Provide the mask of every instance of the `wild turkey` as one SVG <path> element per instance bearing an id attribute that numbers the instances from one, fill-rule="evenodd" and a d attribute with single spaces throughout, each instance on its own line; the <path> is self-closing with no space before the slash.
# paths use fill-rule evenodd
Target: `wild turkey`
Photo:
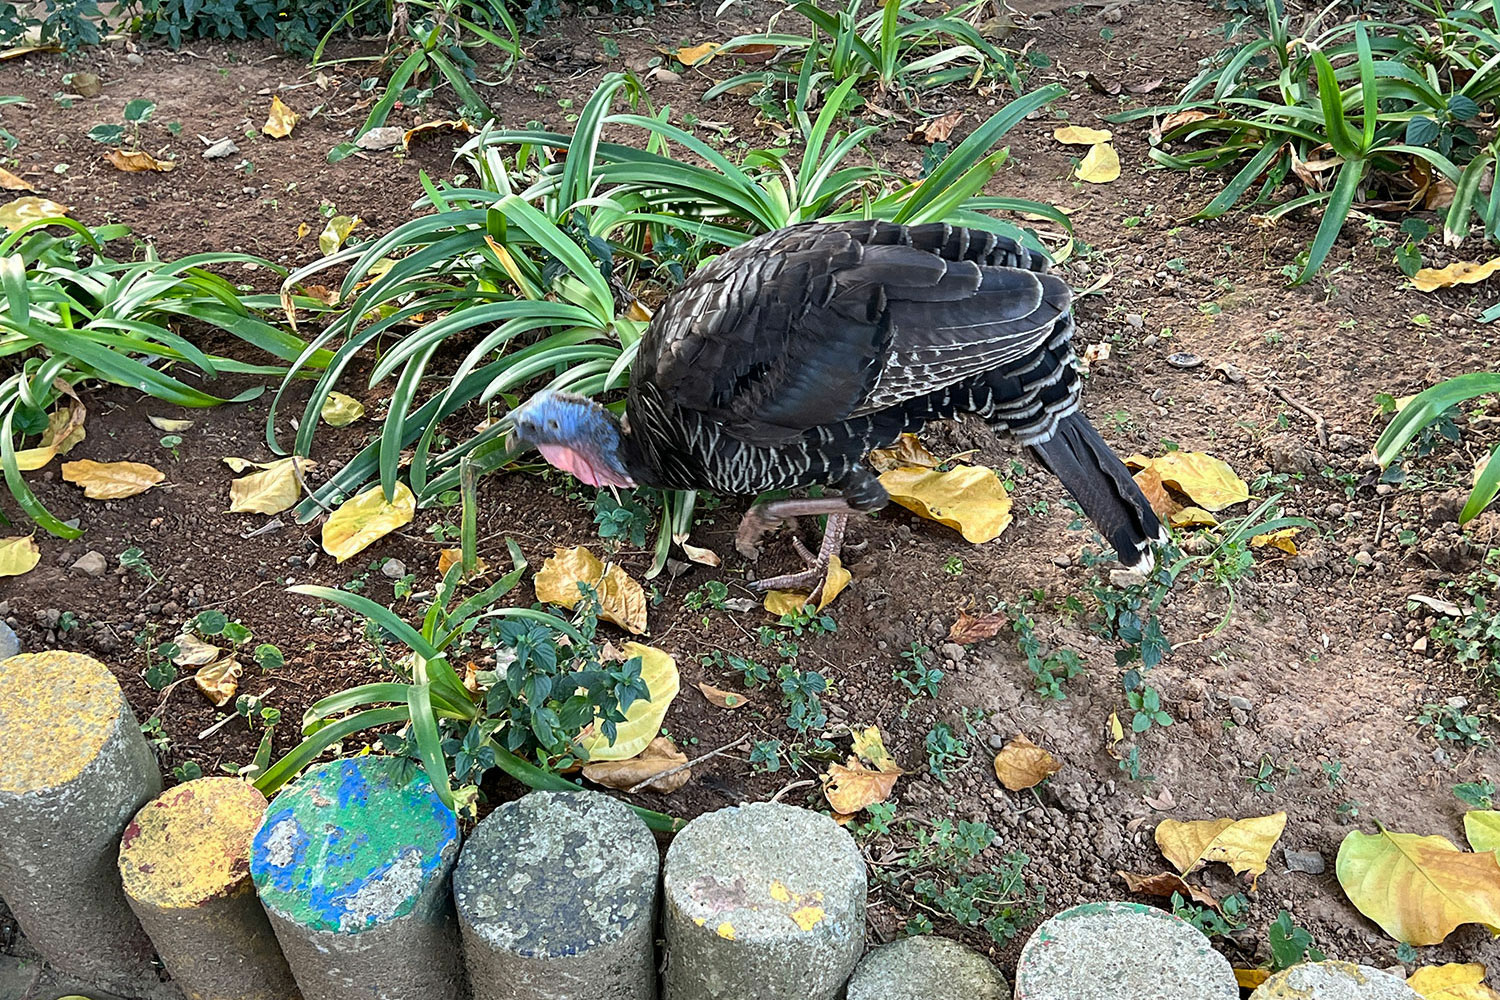
<path id="1" fill-rule="evenodd" d="M 848 515 L 883 508 L 889 497 L 864 457 L 927 421 L 972 412 L 1025 445 L 1063 483 L 1130 570 L 1149 570 L 1163 528 L 1126 468 L 1079 410 L 1079 382 L 1072 346 L 1071 291 L 1040 256 L 1013 241 L 987 232 L 938 224 L 907 226 L 878 221 L 797 225 L 755 238 L 702 266 L 657 312 L 641 342 L 622 420 L 592 401 L 554 391 L 539 392 L 509 416 L 513 446 L 538 448 L 549 463 L 594 486 L 651 486 L 741 495 L 821 484 L 839 489 L 841 496 L 761 502 L 747 511 L 735 538 L 739 552 L 754 561 L 762 534 L 793 516 L 831 515 L 817 555 L 797 543 L 808 570 L 757 582 L 758 587 L 792 587 L 821 578 L 831 555 L 839 551 Z"/>

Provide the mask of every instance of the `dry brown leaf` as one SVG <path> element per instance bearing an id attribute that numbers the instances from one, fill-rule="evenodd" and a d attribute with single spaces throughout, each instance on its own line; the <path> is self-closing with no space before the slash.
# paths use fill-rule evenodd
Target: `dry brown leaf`
<path id="1" fill-rule="evenodd" d="M 1071 125 L 1055 129 L 1053 135 L 1054 139 L 1062 144 L 1092 146 L 1109 143 L 1112 138 L 1112 132 L 1107 129 L 1095 129 L 1081 126 Z"/>
<path id="2" fill-rule="evenodd" d="M 409 148 L 412 141 L 431 133 L 442 131 L 458 131 L 470 134 L 475 132 L 474 126 L 465 119 L 448 119 L 421 123 L 406 132 L 403 136 L 402 144 L 404 148 Z"/>
<path id="3" fill-rule="evenodd" d="M 907 141 L 929 144 L 947 141 L 955 127 L 962 122 L 966 112 L 961 109 L 921 123 L 906 136 Z"/>
<path id="4" fill-rule="evenodd" d="M 66 217 L 71 209 L 61 204 L 44 198 L 28 195 L 16 199 L 0 207 L 0 225 L 9 230 L 15 231 L 26 225 L 44 218 Z"/>
<path id="5" fill-rule="evenodd" d="M 1485 967 L 1480 963 L 1448 964 L 1418 968 L 1407 980 L 1407 985 L 1427 1000 L 1500 1000 L 1500 994 L 1484 983 L 1487 973 Z"/>
<path id="6" fill-rule="evenodd" d="M 215 706 L 222 707 L 235 697 L 238 687 L 238 680 L 242 673 L 242 666 L 232 657 L 201 667 L 194 676 L 195 685 Z"/>
<path id="7" fill-rule="evenodd" d="M 1216 116 L 1205 111 L 1193 109 L 1171 112 L 1161 121 L 1160 133 L 1167 133 L 1184 125 L 1199 121 L 1207 120 Z"/>
<path id="8" fill-rule="evenodd" d="M 1500 269 L 1500 256 L 1482 264 L 1470 262 L 1455 262 L 1441 269 L 1424 268 L 1417 271 L 1411 278 L 1412 283 L 1419 291 L 1428 292 L 1461 284 L 1471 284 L 1483 281 Z"/>
<path id="9" fill-rule="evenodd" d="M 915 434 L 903 433 L 891 447 L 871 450 L 867 456 L 867 461 L 878 474 L 906 467 L 934 469 L 940 464 L 938 458 L 930 452 Z"/>
<path id="10" fill-rule="evenodd" d="M 687 763 L 689 758 L 666 737 L 658 736 L 637 756 L 625 760 L 607 761 L 592 761 L 583 765 L 582 774 L 589 780 L 606 787 L 627 791 L 646 780 Z M 678 790 L 692 778 L 691 769 L 685 768 L 669 776 L 652 782 L 644 788 L 665 794 Z"/>
<path id="11" fill-rule="evenodd" d="M 647 625 L 647 605 L 644 590 L 617 565 L 612 563 L 607 567 L 584 546 L 569 548 L 559 547 L 536 574 L 533 581 L 536 597 L 542 601 L 572 610 L 582 599 L 578 584 L 586 584 L 595 590 L 599 600 L 601 617 L 637 634 L 644 633 Z"/>
<path id="12" fill-rule="evenodd" d="M 1185 876 L 1205 863 L 1224 862 L 1237 874 L 1248 874 L 1255 878 L 1264 873 L 1270 853 L 1285 829 L 1288 814 L 1281 812 L 1268 816 L 1237 820 L 1230 818 L 1189 822 L 1164 819 L 1155 830 L 1156 843 L 1164 856 Z"/>
<path id="13" fill-rule="evenodd" d="M 230 486 L 230 513 L 253 513 L 271 515 L 286 511 L 297 503 L 301 494 L 298 472 L 299 467 L 303 475 L 316 466 L 316 462 L 295 456 L 264 464 L 260 471 L 235 479 Z"/>
<path id="14" fill-rule="evenodd" d="M 455 548 L 444 548 L 439 551 L 438 572 L 439 577 L 446 577 L 449 568 L 462 562 L 463 552 L 461 547 Z M 471 578 L 483 577 L 489 573 L 489 568 L 487 563 L 483 558 L 476 555 L 475 568 Z"/>
<path id="15" fill-rule="evenodd" d="M 0 187 L 6 190 L 35 191 L 36 189 L 31 183 L 5 169 L 0 168 Z"/>
<path id="16" fill-rule="evenodd" d="M 1117 153 L 1109 143 L 1100 143 L 1091 147 L 1089 151 L 1079 163 L 1077 169 L 1078 180 L 1094 184 L 1106 184 L 1117 180 L 1121 174 L 1121 164 Z"/>
<path id="17" fill-rule="evenodd" d="M 19 576 L 29 572 L 40 562 L 40 550 L 31 536 L 0 537 L 0 577 Z"/>
<path id="18" fill-rule="evenodd" d="M 1169 518 L 1180 509 L 1181 505 L 1170 496 L 1160 473 L 1155 467 L 1149 466 L 1133 474 L 1135 481 L 1157 515 L 1163 518 Z"/>
<path id="19" fill-rule="evenodd" d="M 127 151 L 115 148 L 102 156 L 117 169 L 123 172 L 169 172 L 177 167 L 177 162 L 169 160 L 159 160 L 144 151 Z"/>
<path id="20" fill-rule="evenodd" d="M 749 703 L 748 699 L 743 695 L 714 687 L 704 682 L 699 682 L 696 686 L 709 702 L 717 707 L 731 710 L 740 708 Z"/>
<path id="21" fill-rule="evenodd" d="M 1164 483 L 1191 498 L 1198 506 L 1215 512 L 1249 499 L 1249 488 L 1224 461 L 1203 453 L 1176 451 L 1170 451 L 1159 457 L 1149 459 L 1139 453 L 1125 458 L 1126 465 L 1133 469 L 1153 468 Z"/>
<path id="22" fill-rule="evenodd" d="M 997 777 L 1009 791 L 1019 791 L 1034 787 L 1061 770 L 1062 764 L 1053 755 L 1035 744 L 1022 734 L 1016 734 L 994 758 L 994 770 Z"/>
<path id="23" fill-rule="evenodd" d="M 1164 873 L 1148 875 L 1120 871 L 1116 873 L 1125 881 L 1130 892 L 1141 894 L 1169 898 L 1175 893 L 1181 894 L 1215 910 L 1219 910 L 1219 903 L 1211 894 L 1200 888 L 1189 885 L 1182 877 L 1174 873 Z"/>
<path id="24" fill-rule="evenodd" d="M 324 550 L 341 563 L 362 551 L 379 539 L 410 522 L 414 516 L 416 503 L 414 495 L 406 484 L 398 481 L 391 501 L 387 503 L 381 486 L 377 484 L 345 502 L 333 511 L 323 526 L 321 538 Z"/>
<path id="25" fill-rule="evenodd" d="M 688 534 L 674 534 L 673 542 L 679 546 L 692 562 L 717 568 L 721 565 L 721 561 L 717 554 L 710 549 L 690 543 Z"/>
<path id="26" fill-rule="evenodd" d="M 273 138 L 283 138 L 289 136 L 301 116 L 288 107 L 277 95 L 273 95 L 267 119 L 261 130 L 266 135 Z"/>
<path id="27" fill-rule="evenodd" d="M 980 544 L 997 538 L 1012 522 L 1011 499 L 993 470 L 987 467 L 959 465 L 946 472 L 915 468 L 900 468 L 881 473 L 880 481 L 894 502 L 924 517 L 955 528 L 971 543 Z"/>
<path id="28" fill-rule="evenodd" d="M 1341 844 L 1336 865 L 1337 879 L 1353 905 L 1394 939 L 1417 947 L 1441 943 L 1456 927 L 1470 922 L 1500 928 L 1500 855 L 1494 852 L 1463 853 L 1445 838 L 1392 832 L 1383 828 L 1374 836 L 1352 830 Z"/>
<path id="29" fill-rule="evenodd" d="M 129 462 L 100 463 L 88 460 L 79 460 L 62 464 L 63 480 L 83 487 L 87 498 L 104 500 L 125 498 L 139 494 L 165 480 L 165 475 L 148 464 Z"/>
<path id="30" fill-rule="evenodd" d="M 993 613 L 975 617 L 965 612 L 960 612 L 959 617 L 951 627 L 949 633 L 949 640 L 963 646 L 990 639 L 1009 626 L 1009 617 L 1002 613 Z"/>

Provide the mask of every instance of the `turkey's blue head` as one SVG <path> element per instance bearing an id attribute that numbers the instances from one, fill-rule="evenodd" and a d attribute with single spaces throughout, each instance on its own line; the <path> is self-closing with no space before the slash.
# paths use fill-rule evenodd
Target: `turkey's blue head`
<path id="1" fill-rule="evenodd" d="M 510 427 L 509 444 L 522 451 L 534 446 L 550 464 L 589 485 L 628 488 L 637 485 L 624 464 L 621 427 L 613 415 L 602 406 L 582 396 L 547 390 L 534 395 L 504 419 Z"/>

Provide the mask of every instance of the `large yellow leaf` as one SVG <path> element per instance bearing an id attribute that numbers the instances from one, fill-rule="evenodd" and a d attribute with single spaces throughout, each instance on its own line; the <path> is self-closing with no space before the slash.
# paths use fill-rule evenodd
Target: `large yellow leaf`
<path id="1" fill-rule="evenodd" d="M 817 605 L 817 611 L 824 610 L 852 581 L 852 574 L 843 567 L 839 557 L 835 555 L 830 558 Z M 805 607 L 811 598 L 811 593 L 796 591 L 770 590 L 763 597 L 763 608 L 778 616 L 797 613 Z"/>
<path id="2" fill-rule="evenodd" d="M 1338 853 L 1336 875 L 1351 903 L 1395 940 L 1418 946 L 1439 944 L 1460 924 L 1477 923 L 1492 927 L 1500 926 L 1500 860 L 1494 852 L 1462 853 L 1444 837 L 1396 833 L 1384 829 L 1372 836 L 1353 830 L 1344 840 Z"/>
<path id="3" fill-rule="evenodd" d="M 824 794 L 829 804 L 837 813 L 848 815 L 866 808 L 870 805 L 885 801 L 891 793 L 901 773 L 867 768 L 856 757 L 850 756 L 847 765 L 831 764 L 827 773 L 822 778 Z"/>
<path id="4" fill-rule="evenodd" d="M 1465 834 L 1471 849 L 1477 852 L 1486 851 L 1500 851 L 1500 811 L 1492 810 L 1473 810 L 1466 813 L 1464 817 Z"/>
<path id="5" fill-rule="evenodd" d="M 358 400 L 346 394 L 334 391 L 329 393 L 320 410 L 321 419 L 330 426 L 342 427 L 354 422 L 362 417 L 365 411 L 363 404 Z"/>
<path id="6" fill-rule="evenodd" d="M 1238 820 L 1228 818 L 1184 823 L 1170 819 L 1163 820 L 1156 828 L 1155 839 L 1163 855 L 1184 875 L 1205 863 L 1224 862 L 1237 874 L 1248 873 L 1254 878 L 1265 872 L 1270 853 L 1285 829 L 1288 814 L 1281 812 L 1269 816 Z"/>
<path id="7" fill-rule="evenodd" d="M 921 516 L 955 528 L 970 542 L 977 544 L 993 540 L 1012 522 L 1011 499 L 991 468 L 959 465 L 947 472 L 911 467 L 898 468 L 881 474 L 880 481 L 895 502 Z"/>
<path id="8" fill-rule="evenodd" d="M 1215 512 L 1249 499 L 1249 488 L 1224 461 L 1206 454 L 1193 452 L 1172 451 L 1156 458 L 1147 458 L 1139 453 L 1125 459 L 1127 466 L 1133 469 L 1151 468 L 1160 476 L 1163 482 L 1187 495 L 1200 507 Z"/>
<path id="9" fill-rule="evenodd" d="M 1500 994 L 1485 984 L 1486 970 L 1483 965 L 1476 963 L 1462 964 L 1450 963 L 1439 966 L 1430 966 L 1418 969 L 1406 980 L 1409 986 L 1427 1000 L 1500 1000 Z"/>
<path id="10" fill-rule="evenodd" d="M 63 480 L 83 487 L 87 498 L 108 500 L 129 497 L 141 493 L 164 480 L 164 474 L 149 465 L 131 462 L 100 463 L 89 460 L 79 460 L 62 464 Z"/>
<path id="11" fill-rule="evenodd" d="M 1052 754 L 1036 745 L 1023 735 L 1017 734 L 994 758 L 995 775 L 1008 790 L 1018 791 L 1034 787 L 1061 770 L 1062 764 Z"/>
<path id="12" fill-rule="evenodd" d="M 300 498 L 300 487 L 298 479 L 298 462 L 303 476 L 317 464 L 310 460 L 294 456 L 265 464 L 261 471 L 233 480 L 230 489 L 231 504 L 229 511 L 235 513 L 277 514 L 294 506 Z"/>
<path id="13" fill-rule="evenodd" d="M 626 760 L 643 752 L 659 734 L 666 712 L 679 690 L 680 678 L 674 659 L 662 650 L 635 642 L 626 642 L 621 651 L 626 659 L 639 656 L 641 660 L 641 677 L 650 694 L 650 700 L 636 699 L 625 712 L 626 720 L 618 724 L 614 743 L 610 744 L 598 727 L 598 719 L 581 733 L 578 741 L 592 761 Z"/>
<path id="14" fill-rule="evenodd" d="M 40 550 L 31 536 L 19 536 L 17 537 L 0 538 L 0 576 L 18 576 L 30 572 L 40 561 Z"/>
<path id="15" fill-rule="evenodd" d="M 67 216 L 71 209 L 48 199 L 35 196 L 22 196 L 0 207 L 0 226 L 13 231 L 40 219 Z"/>
<path id="16" fill-rule="evenodd" d="M 1108 143 L 1112 138 L 1112 132 L 1107 129 L 1095 129 L 1081 126 L 1071 125 L 1056 129 L 1053 134 L 1055 141 L 1065 144 L 1093 146 L 1102 143 Z"/>
<path id="17" fill-rule="evenodd" d="M 1077 179 L 1090 183 L 1099 184 L 1111 183 L 1121 176 L 1121 167 L 1118 155 L 1112 146 L 1107 143 L 1094 144 L 1080 162 L 1077 169 Z"/>
<path id="18" fill-rule="evenodd" d="M 412 521 L 415 510 L 415 496 L 404 483 L 397 482 L 392 502 L 387 503 L 379 484 L 346 501 L 330 515 L 322 530 L 323 549 L 342 563 L 386 535 Z"/>
<path id="19" fill-rule="evenodd" d="M 644 590 L 621 567 L 612 563 L 607 567 L 584 546 L 567 549 L 559 547 L 536 574 L 533 581 L 534 589 L 539 600 L 570 609 L 574 608 L 582 598 L 578 584 L 587 584 L 595 590 L 600 604 L 600 617 L 632 632 L 643 633 L 647 625 L 647 605 Z"/>
<path id="20" fill-rule="evenodd" d="M 1422 268 L 1412 276 L 1412 283 L 1418 290 L 1429 292 L 1461 284 L 1477 283 L 1485 280 L 1500 269 L 1500 256 L 1482 264 L 1461 261 L 1453 263 L 1441 269 Z"/>
<path id="21" fill-rule="evenodd" d="M 281 138 L 289 136 L 301 116 L 283 103 L 279 96 L 273 95 L 271 104 L 268 114 L 268 118 L 261 131 L 272 138 Z"/>
<path id="22" fill-rule="evenodd" d="M 645 788 L 663 793 L 668 793 L 679 789 L 691 779 L 691 769 L 675 770 L 688 762 L 688 758 L 666 737 L 656 737 L 639 755 L 623 760 L 593 760 L 583 766 L 582 771 L 585 778 L 598 784 L 624 791 L 665 772 L 675 772 L 651 783 Z"/>
<path id="23" fill-rule="evenodd" d="M 15 452 L 18 468 L 22 471 L 33 471 L 45 467 L 56 455 L 65 454 L 87 437 L 84 425 L 86 410 L 82 403 L 76 402 L 58 409 L 48 415 L 48 425 L 36 447 Z"/>

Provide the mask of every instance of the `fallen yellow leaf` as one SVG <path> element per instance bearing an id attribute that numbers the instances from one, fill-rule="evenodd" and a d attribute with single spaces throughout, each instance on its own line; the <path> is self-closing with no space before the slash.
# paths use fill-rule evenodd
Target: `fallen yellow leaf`
<path id="1" fill-rule="evenodd" d="M 359 225 L 361 220 L 359 216 L 336 215 L 329 219 L 318 238 L 318 245 L 324 256 L 329 256 L 337 252 L 352 231 Z"/>
<path id="2" fill-rule="evenodd" d="M 1061 770 L 1062 764 L 1051 754 L 1035 744 L 1023 735 L 1018 734 L 994 757 L 994 770 L 997 777 L 1009 791 L 1018 791 L 1034 787 Z"/>
<path id="3" fill-rule="evenodd" d="M 625 721 L 618 723 L 614 743 L 609 743 L 597 719 L 580 734 L 578 742 L 590 761 L 626 760 L 642 753 L 659 734 L 666 712 L 679 691 L 680 679 L 675 660 L 664 651 L 634 641 L 625 643 L 621 650 L 625 659 L 641 657 L 641 678 L 649 693 L 649 699 L 636 699 L 625 711 Z"/>
<path id="4" fill-rule="evenodd" d="M 173 641 L 179 651 L 172 661 L 175 665 L 183 667 L 198 667 L 213 663 L 221 659 L 224 651 L 188 632 L 182 632 Z"/>
<path id="5" fill-rule="evenodd" d="M 710 703 L 718 707 L 731 710 L 740 708 L 749 703 L 748 699 L 743 695 L 717 688 L 704 682 L 699 682 L 696 687 Z"/>
<path id="6" fill-rule="evenodd" d="M 5 169 L 0 168 L 0 188 L 8 190 L 36 191 L 35 187 L 29 182 Z"/>
<path id="7" fill-rule="evenodd" d="M 1098 144 L 1107 143 L 1112 139 L 1112 132 L 1107 129 L 1096 129 L 1080 126 L 1071 125 L 1056 129 L 1053 134 L 1055 140 L 1064 144 L 1093 146 Z"/>
<path id="8" fill-rule="evenodd" d="M 1099 143 L 1091 147 L 1088 153 L 1080 162 L 1077 169 L 1077 178 L 1088 183 L 1101 184 L 1109 183 L 1118 179 L 1121 173 L 1121 167 L 1118 155 L 1112 146 L 1106 143 Z"/>
<path id="9" fill-rule="evenodd" d="M 713 550 L 690 543 L 685 535 L 678 538 L 674 538 L 687 556 L 693 562 L 712 567 L 718 567 L 722 564 L 720 558 Z"/>
<path id="10" fill-rule="evenodd" d="M 106 500 L 125 498 L 139 494 L 164 480 L 164 474 L 149 465 L 131 462 L 100 463 L 89 460 L 79 460 L 62 464 L 63 480 L 84 488 L 86 498 Z"/>
<path id="11" fill-rule="evenodd" d="M 1475 852 L 1488 851 L 1500 851 L 1500 811 L 1492 810 L 1472 810 L 1465 813 L 1464 819 L 1465 835 L 1470 846 Z"/>
<path id="12" fill-rule="evenodd" d="M 1441 269 L 1422 268 L 1412 276 L 1412 283 L 1419 291 L 1428 292 L 1461 284 L 1477 283 L 1485 280 L 1500 269 L 1500 256 L 1482 264 L 1471 262 L 1455 262 Z"/>
<path id="13" fill-rule="evenodd" d="M 76 402 L 54 411 L 48 415 L 48 427 L 43 433 L 38 446 L 14 453 L 18 468 L 22 471 L 33 471 L 45 467 L 56 455 L 65 454 L 87 437 L 84 427 L 86 411 L 82 403 Z"/>
<path id="14" fill-rule="evenodd" d="M 288 107 L 277 95 L 273 95 L 267 121 L 263 126 L 261 131 L 266 135 L 273 138 L 281 138 L 289 136 L 301 116 Z"/>
<path id="15" fill-rule="evenodd" d="M 827 773 L 822 778 L 824 794 L 830 806 L 839 813 L 847 814 L 855 813 L 873 804 L 885 801 L 889 796 L 902 772 L 866 768 L 857 757 L 851 756 L 846 765 L 831 764 Z"/>
<path id="16" fill-rule="evenodd" d="M 1486 970 L 1482 964 L 1474 963 L 1462 964 L 1451 963 L 1443 965 L 1418 968 L 1407 980 L 1407 985 L 1427 1000 L 1500 1000 L 1500 994 L 1485 984 Z"/>
<path id="17" fill-rule="evenodd" d="M 904 773 L 891 756 L 884 744 L 878 727 L 871 726 L 852 730 L 852 748 L 856 755 L 879 770 L 891 773 Z"/>
<path id="18" fill-rule="evenodd" d="M 232 657 L 200 667 L 194 676 L 195 686 L 216 706 L 221 707 L 228 703 L 237 694 L 238 680 L 242 673 L 242 666 Z"/>
<path id="19" fill-rule="evenodd" d="M 460 548 L 442 548 L 439 553 L 438 570 L 439 577 L 446 577 L 448 570 L 462 561 L 464 551 Z M 481 557 L 476 556 L 473 577 L 482 577 L 490 571 L 487 562 Z"/>
<path id="20" fill-rule="evenodd" d="M 332 427 L 343 427 L 356 421 L 364 415 L 365 409 L 360 401 L 351 396 L 336 391 L 329 393 L 320 410 L 321 419 Z"/>
<path id="21" fill-rule="evenodd" d="M 692 67 L 709 61 L 721 46 L 716 42 L 706 42 L 698 45 L 680 48 L 675 51 L 674 57 L 686 67 Z"/>
<path id="22" fill-rule="evenodd" d="M 31 536 L 17 536 L 15 537 L 0 538 L 0 576 L 19 576 L 29 572 L 37 565 L 40 559 L 40 550 Z"/>
<path id="23" fill-rule="evenodd" d="M 1167 898 L 1176 893 L 1217 910 L 1220 903 L 1210 894 L 1204 890 L 1189 884 L 1179 875 L 1172 873 L 1164 873 L 1148 875 L 1120 871 L 1116 873 L 1125 881 L 1130 892 Z"/>
<path id="24" fill-rule="evenodd" d="M 955 528 L 971 543 L 980 544 L 997 538 L 1012 521 L 1011 499 L 991 468 L 960 465 L 946 472 L 915 468 L 900 468 L 881 473 L 880 480 L 894 502 L 924 517 Z"/>
<path id="25" fill-rule="evenodd" d="M 1217 458 L 1203 453 L 1172 451 L 1152 459 L 1138 453 L 1125 459 L 1127 466 L 1136 469 L 1150 468 L 1159 474 L 1164 483 L 1182 492 L 1204 509 L 1215 512 L 1249 499 L 1248 485 L 1236 475 L 1228 464 Z"/>
<path id="26" fill-rule="evenodd" d="M 418 124 L 404 133 L 402 143 L 403 148 L 408 148 L 413 140 L 421 137 L 431 132 L 444 131 L 460 131 L 471 134 L 475 132 L 474 126 L 465 119 L 447 119 L 430 121 Z"/>
<path id="27" fill-rule="evenodd" d="M 936 468 L 940 463 L 915 434 L 903 433 L 891 447 L 871 450 L 867 455 L 867 461 L 877 474 L 905 467 Z"/>
<path id="28" fill-rule="evenodd" d="M 187 430 L 194 426 L 195 420 L 175 419 L 149 415 L 148 420 L 153 426 L 162 431 L 174 433 Z"/>
<path id="29" fill-rule="evenodd" d="M 117 169 L 123 172 L 169 172 L 177 167 L 177 162 L 169 160 L 159 160 L 144 151 L 127 151 L 120 149 L 114 149 L 103 155 L 104 159 Z"/>
<path id="30" fill-rule="evenodd" d="M 835 555 L 830 558 L 817 607 L 818 611 L 824 610 L 852 581 L 852 574 L 843 567 L 839 557 Z M 763 608 L 778 617 L 800 612 L 807 604 L 812 594 L 798 591 L 770 590 L 763 597 Z"/>
<path id="31" fill-rule="evenodd" d="M 1291 527 L 1264 534 L 1252 536 L 1250 543 L 1251 547 L 1270 547 L 1278 549 L 1295 556 L 1298 551 L 1294 538 L 1300 529 L 1296 527 Z"/>
<path id="32" fill-rule="evenodd" d="M 1170 516 L 1169 521 L 1172 527 L 1188 527 L 1215 526 L 1219 523 L 1212 513 L 1195 506 L 1186 506 Z"/>
<path id="33" fill-rule="evenodd" d="M 1286 827 L 1287 813 L 1281 812 L 1268 816 L 1240 820 L 1224 819 L 1184 822 L 1167 819 L 1158 824 L 1155 833 L 1156 843 L 1163 854 L 1184 876 L 1205 863 L 1224 862 L 1237 874 L 1249 874 L 1254 878 L 1265 872 L 1269 855 Z"/>
<path id="34" fill-rule="evenodd" d="M 643 633 L 647 625 L 647 606 L 644 591 L 621 567 L 612 563 L 607 567 L 584 546 L 567 549 L 559 547 L 536 574 L 533 583 L 536 595 L 539 600 L 572 610 L 583 598 L 578 584 L 585 584 L 595 589 L 600 605 L 600 616 L 632 632 Z"/>
<path id="35" fill-rule="evenodd" d="M 1472 922 L 1500 928 L 1500 857 L 1494 852 L 1462 853 L 1444 837 L 1397 833 L 1383 829 L 1373 836 L 1352 830 L 1340 845 L 1336 868 L 1339 883 L 1354 906 L 1396 940 L 1416 946 L 1438 945 L 1459 925 Z"/>
<path id="36" fill-rule="evenodd" d="M 301 490 L 298 478 L 298 468 L 304 475 L 317 464 L 310 460 L 294 456 L 264 464 L 261 471 L 234 480 L 230 487 L 230 513 L 278 514 L 294 506 L 300 498 Z"/>
<path id="37" fill-rule="evenodd" d="M 1123 727 L 1117 712 L 1112 712 L 1109 721 L 1109 726 L 1111 738 L 1111 749 L 1116 745 L 1123 741 L 1125 735 Z"/>
<path id="38" fill-rule="evenodd" d="M 35 196 L 22 196 L 0 207 L 0 226 L 13 231 L 41 219 L 67 216 L 70 210 L 65 206 L 51 200 Z"/>
<path id="39" fill-rule="evenodd" d="M 410 522 L 415 512 L 415 496 L 406 484 L 397 482 L 392 500 L 388 503 L 379 484 L 346 501 L 331 513 L 322 530 L 322 544 L 325 551 L 342 563 L 386 535 Z"/>
<path id="40" fill-rule="evenodd" d="M 1237 968 L 1233 970 L 1237 983 L 1241 988 L 1254 990 L 1268 980 L 1271 974 L 1269 970 L 1259 969 L 1246 969 Z"/>
<path id="41" fill-rule="evenodd" d="M 658 736 L 637 755 L 628 759 L 591 761 L 583 766 L 582 773 L 589 780 L 606 787 L 627 791 L 646 780 L 687 763 L 688 759 L 668 738 Z M 652 782 L 644 788 L 663 793 L 669 793 L 683 787 L 692 777 L 691 769 L 685 768 L 669 776 Z"/>

